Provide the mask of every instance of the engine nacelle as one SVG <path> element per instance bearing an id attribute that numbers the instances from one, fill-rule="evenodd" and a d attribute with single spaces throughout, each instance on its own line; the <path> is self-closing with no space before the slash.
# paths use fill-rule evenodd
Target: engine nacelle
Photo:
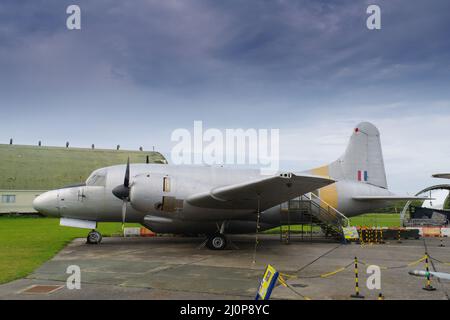
<path id="1" fill-rule="evenodd" d="M 139 175 L 133 178 L 133 181 L 130 190 L 130 203 L 133 208 L 141 212 L 149 213 L 157 211 L 158 206 L 162 201 L 162 196 L 163 192 L 162 187 L 162 179 L 160 174 L 154 174 L 148 173 Z"/>

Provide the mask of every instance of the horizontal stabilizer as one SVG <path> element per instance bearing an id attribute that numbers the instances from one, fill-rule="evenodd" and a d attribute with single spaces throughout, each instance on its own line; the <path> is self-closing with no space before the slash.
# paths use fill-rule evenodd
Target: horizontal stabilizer
<path id="1" fill-rule="evenodd" d="M 215 188 L 207 192 L 197 194 L 186 199 L 188 203 L 194 206 L 205 208 L 218 209 L 257 209 L 259 197 L 260 210 L 262 211 L 280 204 L 296 197 L 321 188 L 335 182 L 335 181 L 329 178 L 305 174 L 298 175 L 291 173 L 282 173 L 275 176 L 264 177 L 258 180 L 251 181 Z"/>
<path id="2" fill-rule="evenodd" d="M 407 196 L 400 196 L 395 195 L 391 196 L 359 196 L 353 197 L 354 200 L 363 201 L 406 201 L 425 200 L 435 200 L 435 199 L 427 197 Z"/>

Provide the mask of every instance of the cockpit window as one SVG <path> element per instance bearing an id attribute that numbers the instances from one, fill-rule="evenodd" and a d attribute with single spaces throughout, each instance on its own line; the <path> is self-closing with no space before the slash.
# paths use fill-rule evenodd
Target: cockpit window
<path id="1" fill-rule="evenodd" d="M 87 179 L 86 184 L 88 186 L 106 186 L 106 170 L 98 170 L 100 171 L 95 171 L 95 172 L 91 174 L 91 176 Z"/>

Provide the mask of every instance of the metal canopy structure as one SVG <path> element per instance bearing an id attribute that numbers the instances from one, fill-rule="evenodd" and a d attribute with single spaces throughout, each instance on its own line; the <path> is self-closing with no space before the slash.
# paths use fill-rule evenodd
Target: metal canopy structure
<path id="1" fill-rule="evenodd" d="M 440 185 L 436 185 L 428 187 L 418 192 L 415 196 L 419 196 L 432 191 L 439 190 L 448 190 L 450 193 L 450 184 L 438 184 Z M 402 211 L 400 217 L 401 223 L 404 227 L 408 223 L 408 219 L 406 219 L 406 214 L 407 212 L 410 208 L 412 201 L 408 201 Z"/>
<path id="2" fill-rule="evenodd" d="M 450 184 L 440 184 L 442 185 L 437 185 L 429 187 L 423 190 L 416 194 L 416 196 L 418 196 L 425 193 L 436 190 L 449 190 L 450 192 Z"/>

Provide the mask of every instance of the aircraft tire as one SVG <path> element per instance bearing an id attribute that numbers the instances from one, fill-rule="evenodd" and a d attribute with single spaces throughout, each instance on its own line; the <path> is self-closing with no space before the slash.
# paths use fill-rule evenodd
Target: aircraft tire
<path id="1" fill-rule="evenodd" d="M 214 235 L 209 237 L 208 239 L 207 246 L 209 249 L 216 250 L 222 250 L 226 248 L 227 244 L 227 240 L 224 234 L 216 234 Z"/>
<path id="2" fill-rule="evenodd" d="M 101 242 L 102 238 L 102 236 L 100 232 L 94 230 L 90 232 L 87 237 L 87 244 L 99 244 Z"/>

